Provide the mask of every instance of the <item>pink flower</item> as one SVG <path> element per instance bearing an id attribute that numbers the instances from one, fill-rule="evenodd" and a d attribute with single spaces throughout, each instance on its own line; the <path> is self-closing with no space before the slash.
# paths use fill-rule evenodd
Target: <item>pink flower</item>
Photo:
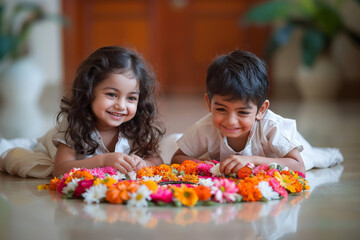
<path id="1" fill-rule="evenodd" d="M 265 172 L 269 169 L 269 165 L 258 165 L 260 166 L 256 166 L 252 171 L 252 175 L 253 173 L 254 175 L 259 173 L 261 171 L 265 171 Z"/>
<path id="2" fill-rule="evenodd" d="M 65 186 L 66 186 L 65 181 L 66 178 L 62 178 L 64 179 L 59 183 L 57 187 L 57 191 L 63 194 L 63 192 L 62 191 Z"/>
<path id="3" fill-rule="evenodd" d="M 299 171 L 294 171 L 292 172 L 299 174 L 297 175 L 303 178 L 307 177 L 306 176 L 306 175 Z"/>
<path id="4" fill-rule="evenodd" d="M 196 168 L 196 170 L 198 174 L 198 175 L 205 176 L 212 176 L 211 171 L 210 173 L 210 169 L 214 166 L 211 164 L 203 163 L 199 163 Z"/>
<path id="5" fill-rule="evenodd" d="M 247 167 L 251 169 L 252 171 L 255 167 L 254 163 L 250 163 L 252 162 L 248 163 L 247 162 L 246 167 Z"/>
<path id="6" fill-rule="evenodd" d="M 279 195 L 285 198 L 289 197 L 288 196 L 288 194 L 285 188 L 281 187 L 280 183 L 274 178 L 271 178 L 269 183 L 270 183 L 271 186 L 275 192 L 279 193 Z"/>
<path id="7" fill-rule="evenodd" d="M 78 182 L 78 185 L 74 191 L 73 195 L 76 197 L 81 197 L 81 196 L 86 190 L 87 189 L 91 187 L 92 186 L 93 186 L 94 179 L 90 179 L 92 180 L 83 180 Z"/>
<path id="8" fill-rule="evenodd" d="M 227 179 L 219 179 L 221 180 L 216 179 L 215 181 L 214 179 L 214 185 L 213 185 L 211 190 L 211 194 L 214 195 L 214 200 L 221 203 L 228 202 L 234 202 L 236 199 L 236 195 L 238 191 L 238 189 L 235 183 L 234 182 Z"/>
<path id="9" fill-rule="evenodd" d="M 267 169 L 266 175 L 271 176 L 273 176 L 275 171 L 279 172 L 278 171 L 277 169 L 269 169 L 268 171 Z"/>
<path id="10" fill-rule="evenodd" d="M 151 194 L 150 196 L 153 202 L 158 203 L 160 201 L 166 203 L 171 203 L 173 200 L 173 194 L 171 190 L 164 188 L 159 188 L 156 193 Z"/>

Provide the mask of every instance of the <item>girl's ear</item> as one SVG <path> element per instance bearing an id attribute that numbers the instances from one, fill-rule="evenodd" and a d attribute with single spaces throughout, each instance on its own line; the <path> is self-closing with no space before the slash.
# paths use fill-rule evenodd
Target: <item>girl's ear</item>
<path id="1" fill-rule="evenodd" d="M 269 107 L 270 103 L 269 100 L 265 100 L 261 107 L 260 108 L 256 116 L 256 120 L 261 120 L 264 116 L 266 112 L 266 111 Z"/>
<path id="2" fill-rule="evenodd" d="M 207 94 L 206 92 L 204 95 L 206 103 L 208 107 L 209 112 L 211 112 L 211 102 L 208 95 Z"/>

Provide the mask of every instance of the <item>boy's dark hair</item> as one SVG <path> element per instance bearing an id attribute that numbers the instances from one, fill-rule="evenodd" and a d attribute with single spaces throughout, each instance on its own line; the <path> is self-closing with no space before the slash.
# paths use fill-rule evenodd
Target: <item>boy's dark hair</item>
<path id="1" fill-rule="evenodd" d="M 259 109 L 266 99 L 268 92 L 269 85 L 266 64 L 254 54 L 246 51 L 234 50 L 228 54 L 217 57 L 208 68 L 206 80 L 207 91 L 210 101 L 214 95 L 228 96 L 230 101 L 233 100 L 243 100 L 247 102 L 252 101 Z"/>
<path id="2" fill-rule="evenodd" d="M 164 133 L 162 129 L 157 126 L 155 121 L 157 116 L 154 97 L 154 92 L 157 84 L 155 75 L 138 53 L 119 46 L 107 46 L 99 49 L 94 52 L 86 59 L 82 62 L 78 68 L 72 89 L 72 96 L 61 98 L 61 109 L 57 117 L 57 121 L 60 122 L 61 115 L 67 115 L 68 127 L 65 133 L 65 138 L 68 142 L 69 138 L 73 142 L 69 142 L 78 154 L 93 154 L 98 146 L 97 142 L 91 138 L 91 134 L 95 129 L 95 118 L 91 107 L 94 97 L 94 90 L 98 84 L 104 80 L 112 73 L 131 73 L 138 82 L 140 91 L 137 112 L 133 119 L 120 125 L 119 129 L 128 139 L 133 140 L 130 152 L 136 154 L 141 157 L 147 157 L 158 154 L 159 143 Z"/>

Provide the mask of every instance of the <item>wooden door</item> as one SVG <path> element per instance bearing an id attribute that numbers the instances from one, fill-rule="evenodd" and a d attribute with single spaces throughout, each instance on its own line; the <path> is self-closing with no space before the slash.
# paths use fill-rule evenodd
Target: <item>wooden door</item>
<path id="1" fill-rule="evenodd" d="M 74 77 L 77 66 L 94 50 L 104 45 L 120 45 L 134 49 L 140 52 L 155 70 L 164 93 L 203 93 L 205 89 L 205 80 L 207 67 L 216 56 L 234 49 L 245 49 L 261 55 L 263 43 L 267 33 L 260 30 L 241 26 L 240 19 L 249 7 L 249 1 L 228 0 L 97 0 L 62 0 L 64 14 L 68 17 L 72 24 L 64 29 L 65 87 L 69 89 Z"/>

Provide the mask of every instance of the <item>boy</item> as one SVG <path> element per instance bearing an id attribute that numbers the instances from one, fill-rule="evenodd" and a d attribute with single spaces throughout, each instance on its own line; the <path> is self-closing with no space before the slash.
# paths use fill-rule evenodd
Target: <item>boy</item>
<path id="1" fill-rule="evenodd" d="M 222 55 L 215 59 L 208 69 L 206 80 L 207 91 L 205 98 L 210 113 L 191 126 L 177 142 L 179 147 L 172 158 L 172 163 L 180 163 L 186 160 L 195 160 L 207 153 L 210 159 L 220 160 L 220 171 L 226 175 L 236 172 L 248 163 L 253 163 L 257 165 L 275 163 L 285 166 L 293 170 L 305 173 L 305 166 L 301 153 L 306 146 L 312 158 L 310 144 L 297 132 L 295 120 L 283 118 L 269 110 L 269 101 L 266 99 L 269 87 L 266 64 L 250 52 L 235 50 L 226 55 Z M 330 163 L 342 161 L 341 153 L 336 149 L 325 149 L 332 154 L 336 152 L 337 159 L 332 159 Z M 314 166 L 309 162 L 307 168 L 308 170 Z M 325 167 L 330 165 L 328 161 Z"/>

